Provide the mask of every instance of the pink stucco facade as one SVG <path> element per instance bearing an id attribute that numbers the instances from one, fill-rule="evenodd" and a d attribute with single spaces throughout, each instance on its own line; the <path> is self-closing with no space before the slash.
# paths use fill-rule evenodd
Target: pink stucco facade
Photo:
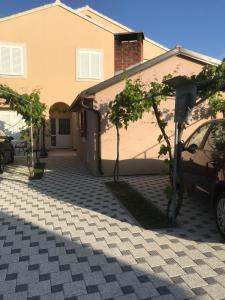
<path id="1" fill-rule="evenodd" d="M 74 10 L 60 2 L 55 3 L 15 15 L 0 19 L 0 44 L 19 45 L 24 47 L 24 74 L 21 76 L 8 76 L 0 74 L 0 82 L 9 86 L 19 92 L 30 92 L 35 89 L 40 90 L 40 100 L 47 105 L 46 118 L 49 119 L 49 109 L 54 103 L 63 102 L 69 106 L 81 91 L 109 78 L 115 75 L 114 64 L 114 33 L 128 32 L 129 29 L 113 21 L 89 8 Z M 80 80 L 77 75 L 77 58 L 76 54 L 78 49 L 91 49 L 101 51 L 102 55 L 102 63 L 101 78 Z M 149 59 L 158 55 L 166 52 L 165 48 L 151 41 L 143 40 L 144 59 Z M 77 133 L 75 128 L 76 118 L 74 114 L 70 114 L 70 121 L 71 128 L 70 141 L 63 146 L 67 147 L 72 147 L 76 148 L 77 144 L 76 137 Z M 48 135 L 51 129 L 49 125 L 46 130 Z M 47 145 L 50 145 L 50 139 L 48 138 Z M 63 113 L 60 118 L 66 118 Z M 62 147 L 62 140 L 58 147 Z"/>
<path id="2" fill-rule="evenodd" d="M 123 129 L 120 130 L 120 168 L 121 174 L 134 174 L 157 173 L 162 171 L 167 168 L 162 162 L 163 158 L 158 158 L 159 144 L 157 140 L 160 133 L 154 114 L 152 112 L 144 114 L 143 118 L 137 122 L 131 123 L 127 130 Z M 106 114 L 108 103 L 115 99 L 116 94 L 123 90 L 125 81 L 121 81 L 96 93 L 94 97 L 94 107 L 102 112 L 101 152 L 102 168 L 104 175 L 112 175 L 113 167 L 116 156 L 116 130 L 108 121 Z M 197 61 L 192 60 L 179 56 L 174 56 L 143 71 L 131 77 L 133 79 L 140 78 L 143 82 L 148 83 L 156 80 L 161 81 L 164 76 L 168 74 L 179 75 L 187 75 L 196 74 L 200 72 L 204 64 Z M 90 142 L 92 129 L 88 124 L 88 129 L 90 137 L 79 141 L 78 150 L 83 160 L 94 174 L 96 171 L 97 165 L 96 158 L 96 149 L 92 147 Z M 174 99 L 169 99 L 161 105 L 161 110 L 168 123 L 167 131 L 171 139 L 171 143 L 173 143 L 173 137 L 174 127 L 173 116 L 175 104 Z M 193 115 L 193 123 L 184 131 L 184 139 L 202 122 L 207 118 L 207 107 L 196 109 Z M 89 112 L 89 119 L 96 120 L 95 116 Z M 83 151 L 79 151 L 81 145 Z"/>

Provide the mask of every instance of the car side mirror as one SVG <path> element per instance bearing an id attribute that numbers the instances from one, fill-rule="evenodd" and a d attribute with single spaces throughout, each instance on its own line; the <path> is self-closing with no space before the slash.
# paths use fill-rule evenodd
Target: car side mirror
<path id="1" fill-rule="evenodd" d="M 196 144 L 192 144 L 190 145 L 186 148 L 184 149 L 187 151 L 193 154 L 194 153 L 197 151 L 198 147 Z"/>
<path id="2" fill-rule="evenodd" d="M 8 138 L 9 142 L 10 141 L 14 140 L 14 137 L 10 136 Z"/>

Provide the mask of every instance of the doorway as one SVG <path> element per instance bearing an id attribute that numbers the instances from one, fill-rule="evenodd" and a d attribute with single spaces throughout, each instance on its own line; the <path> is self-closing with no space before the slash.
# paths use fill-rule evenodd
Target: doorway
<path id="1" fill-rule="evenodd" d="M 72 148 L 72 144 L 71 123 L 71 112 L 68 111 L 68 105 L 60 102 L 53 105 L 50 110 L 50 144 L 51 148 Z"/>

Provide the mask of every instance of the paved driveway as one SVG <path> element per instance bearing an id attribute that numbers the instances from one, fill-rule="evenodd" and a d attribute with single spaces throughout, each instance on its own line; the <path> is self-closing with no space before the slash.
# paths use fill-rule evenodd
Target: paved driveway
<path id="1" fill-rule="evenodd" d="M 141 229 L 135 221 L 106 188 L 103 183 L 104 179 L 91 177 L 76 157 L 71 155 L 50 157 L 47 164 L 48 169 L 43 179 L 39 181 L 28 181 L 26 169 L 21 158 L 16 159 L 16 164 L 9 166 L 0 180 L 0 299 L 77 299 L 81 300 L 110 299 L 130 300 L 135 299 L 225 299 L 225 246 L 220 240 L 213 223 L 205 211 L 199 215 L 188 209 L 183 211 L 185 216 L 179 228 L 166 230 L 150 231 Z M 158 177 L 128 177 L 127 180 L 150 197 L 152 201 L 163 201 L 162 192 L 163 181 Z M 199 230 L 197 223 L 203 213 L 206 224 Z M 200 231 L 207 228 L 203 236 Z"/>

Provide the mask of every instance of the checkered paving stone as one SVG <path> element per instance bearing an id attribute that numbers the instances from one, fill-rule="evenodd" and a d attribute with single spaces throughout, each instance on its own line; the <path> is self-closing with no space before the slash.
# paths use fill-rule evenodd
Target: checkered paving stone
<path id="1" fill-rule="evenodd" d="M 104 185 L 105 178 L 99 178 L 91 176 L 75 155 L 50 156 L 47 160 L 47 170 L 42 180 L 28 181 L 23 157 L 16 157 L 16 162 L 12 165 L 7 166 L 6 172 L 0 177 L 0 299 L 41 299 L 74 299 L 78 300 L 113 299 L 121 300 L 144 299 L 166 300 L 175 299 L 225 299 L 225 247 L 217 233 L 213 219 L 206 206 L 199 201 L 186 199 L 179 221 L 179 227 L 153 231 L 142 229 Z M 123 178 L 164 210 L 166 203 L 163 192 L 167 179 L 161 176 L 140 176 Z"/>

